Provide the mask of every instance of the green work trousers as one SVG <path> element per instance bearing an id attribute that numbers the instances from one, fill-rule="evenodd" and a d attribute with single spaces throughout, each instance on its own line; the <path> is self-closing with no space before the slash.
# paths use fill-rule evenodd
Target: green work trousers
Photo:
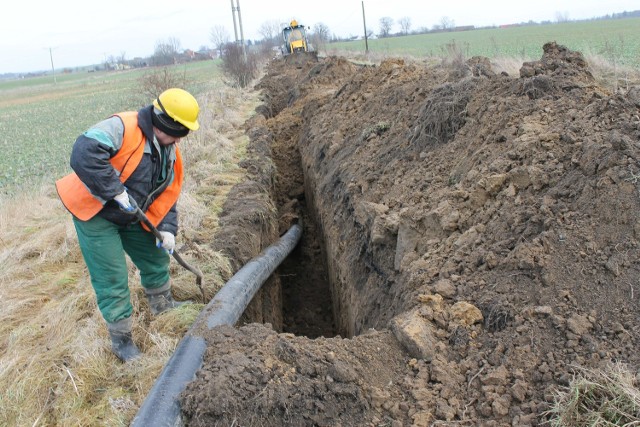
<path id="1" fill-rule="evenodd" d="M 87 221 L 82 221 L 74 217 L 73 219 L 82 253 L 90 274 L 91 282 L 95 292 L 99 309 L 106 321 L 112 323 L 131 316 L 133 309 L 130 299 L 130 292 L 128 284 L 128 272 L 125 253 L 129 256 L 140 272 L 141 285 L 147 289 L 154 289 L 165 285 L 169 279 L 169 255 L 164 249 L 156 247 L 155 235 L 143 229 L 139 223 L 125 226 L 120 226 L 97 216 Z"/>

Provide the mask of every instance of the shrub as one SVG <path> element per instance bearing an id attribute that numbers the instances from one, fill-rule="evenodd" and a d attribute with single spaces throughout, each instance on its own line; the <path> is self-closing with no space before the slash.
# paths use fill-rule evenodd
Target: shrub
<path id="1" fill-rule="evenodd" d="M 225 51 L 222 60 L 223 61 L 222 66 L 223 71 L 234 83 L 236 85 L 242 88 L 246 87 L 257 75 L 258 69 L 257 63 L 258 63 L 256 55 L 252 52 L 245 52 L 241 45 L 230 43 L 225 46 Z"/>
<path id="2" fill-rule="evenodd" d="M 143 103 L 156 98 L 165 90 L 176 87 L 185 88 L 188 82 L 186 75 L 186 71 L 182 73 L 175 71 L 173 71 L 166 67 L 159 69 L 154 69 L 150 72 L 143 74 L 140 78 L 140 94 L 143 98 Z"/>

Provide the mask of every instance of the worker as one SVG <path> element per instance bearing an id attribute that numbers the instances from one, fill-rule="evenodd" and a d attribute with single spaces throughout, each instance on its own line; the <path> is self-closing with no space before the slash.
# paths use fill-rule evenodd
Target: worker
<path id="1" fill-rule="evenodd" d="M 178 143 L 192 131 L 198 130 L 199 104 L 190 93 L 182 89 L 172 88 L 163 92 L 149 105 L 137 111 L 118 113 L 96 124 L 77 138 L 72 148 L 70 164 L 74 172 L 56 182 L 57 191 L 64 205 L 71 212 L 83 258 L 88 268 L 98 307 L 107 324 L 113 353 L 124 363 L 140 356 L 140 352 L 132 338 L 132 311 L 125 252 L 140 271 L 140 280 L 152 314 L 157 315 L 184 303 L 173 300 L 169 274 L 169 256 L 174 250 L 178 224 L 176 206 L 183 180 L 183 165 Z M 159 240 L 136 217 L 138 206 L 163 237 Z"/>

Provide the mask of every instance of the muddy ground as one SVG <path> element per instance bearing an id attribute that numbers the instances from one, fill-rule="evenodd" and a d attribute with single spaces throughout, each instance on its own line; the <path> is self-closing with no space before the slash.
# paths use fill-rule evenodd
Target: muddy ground
<path id="1" fill-rule="evenodd" d="M 622 362 L 634 372 L 640 367 L 640 260 L 638 244 L 640 236 L 640 90 L 612 93 L 596 83 L 582 55 L 550 42 L 539 61 L 523 64 L 518 75 L 495 74 L 486 58 L 473 58 L 465 63 L 432 66 L 389 59 L 378 66 L 358 66 L 338 57 L 295 63 L 275 60 L 258 86 L 265 102 L 246 126 L 252 142 L 246 165 L 250 182 L 228 200 L 216 245 L 227 250 L 241 266 L 296 221 L 303 222 L 305 233 L 300 244 L 244 315 L 244 326 L 211 329 L 203 367 L 180 397 L 185 423 L 191 426 L 429 426 L 433 425 L 540 426 L 558 388 L 567 387 L 577 367 L 598 368 L 609 362 Z"/>

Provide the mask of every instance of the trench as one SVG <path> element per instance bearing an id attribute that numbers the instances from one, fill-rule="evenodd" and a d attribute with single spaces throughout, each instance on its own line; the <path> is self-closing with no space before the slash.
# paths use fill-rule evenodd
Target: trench
<path id="1" fill-rule="evenodd" d="M 379 330 L 387 328 L 390 321 L 411 301 L 398 284 L 396 264 L 398 232 L 391 219 L 385 219 L 383 212 L 384 206 L 362 200 L 355 185 L 359 178 L 350 176 L 350 169 L 337 167 L 343 162 L 349 162 L 359 144 L 346 144 L 340 152 L 340 158 L 326 157 L 332 143 L 323 139 L 325 127 L 332 127 L 332 121 L 316 120 L 315 112 L 335 96 L 333 91 L 324 89 L 316 96 L 305 96 L 309 88 L 304 80 L 321 72 L 321 68 L 314 67 L 297 78 L 294 73 L 282 73 L 256 88 L 263 90 L 263 104 L 256 109 L 261 119 L 253 120 L 250 138 L 267 146 L 259 151 L 269 158 L 269 196 L 277 209 L 278 228 L 280 235 L 292 225 L 292 219 L 299 218 L 304 229 L 301 242 L 277 270 L 277 303 L 262 301 L 266 305 L 280 307 L 281 317 L 275 320 L 252 318 L 254 322 L 271 323 L 277 331 L 312 338 L 337 336 L 351 338 L 371 329 Z M 382 222 L 374 223 L 379 216 Z"/>
<path id="2" fill-rule="evenodd" d="M 282 318 L 272 322 L 277 331 L 311 338 L 339 336 L 350 339 L 369 329 L 384 329 L 399 310 L 405 298 L 395 287 L 394 266 L 396 236 L 391 232 L 382 235 L 374 248 L 369 245 L 371 218 L 354 221 L 354 213 L 357 209 L 362 217 L 363 206 L 352 198 L 340 172 L 334 169 L 331 162 L 324 162 L 324 148 L 308 138 L 308 122 L 321 101 L 293 102 L 300 94 L 291 88 L 296 84 L 285 79 L 281 87 L 269 88 L 266 107 L 259 109 L 265 120 L 260 122 L 260 130 L 255 132 L 263 142 L 268 142 L 268 151 L 273 167 L 273 183 L 270 196 L 277 208 L 278 226 L 281 234 L 290 227 L 292 218 L 300 218 L 304 230 L 300 243 L 277 270 Z M 365 206 L 364 216 L 376 215 L 367 211 Z M 354 145 L 345 150 L 355 150 Z"/>
<path id="3" fill-rule="evenodd" d="M 282 289 L 283 315 L 283 332 L 314 338 L 323 337 L 332 337 L 336 335 L 332 298 L 329 284 L 322 239 L 313 216 L 307 211 L 306 204 L 302 203 L 302 214 L 303 236 L 297 247 L 282 263 L 279 270 Z"/>
<path id="4" fill-rule="evenodd" d="M 302 119 L 299 110 L 286 109 L 266 121 L 271 135 L 271 157 L 275 167 L 274 201 L 278 209 L 279 226 L 281 233 L 290 226 L 282 218 L 300 217 L 303 227 L 303 235 L 299 244 L 278 269 L 282 310 L 282 332 L 310 338 L 335 337 L 352 338 L 369 329 L 384 329 L 401 308 L 406 298 L 395 285 L 394 264 L 396 236 L 391 233 L 373 247 L 369 245 L 367 225 L 354 222 L 356 206 L 340 176 L 329 171 L 329 179 L 318 180 L 319 174 L 303 162 L 301 150 L 310 150 L 310 141 L 304 140 Z M 314 188 L 322 184 L 322 189 Z"/>
<path id="5" fill-rule="evenodd" d="M 326 261 L 325 243 L 315 215 L 305 195 L 305 189 L 301 158 L 297 146 L 298 131 L 299 125 L 293 121 L 291 126 L 284 129 L 273 128 L 272 156 L 276 169 L 275 184 L 275 200 L 280 218 L 293 215 L 299 218 L 303 228 L 301 241 L 292 252 L 282 263 L 278 269 L 281 288 L 282 308 L 282 332 L 310 338 L 333 337 L 337 335 L 335 306 L 333 302 Z"/>

